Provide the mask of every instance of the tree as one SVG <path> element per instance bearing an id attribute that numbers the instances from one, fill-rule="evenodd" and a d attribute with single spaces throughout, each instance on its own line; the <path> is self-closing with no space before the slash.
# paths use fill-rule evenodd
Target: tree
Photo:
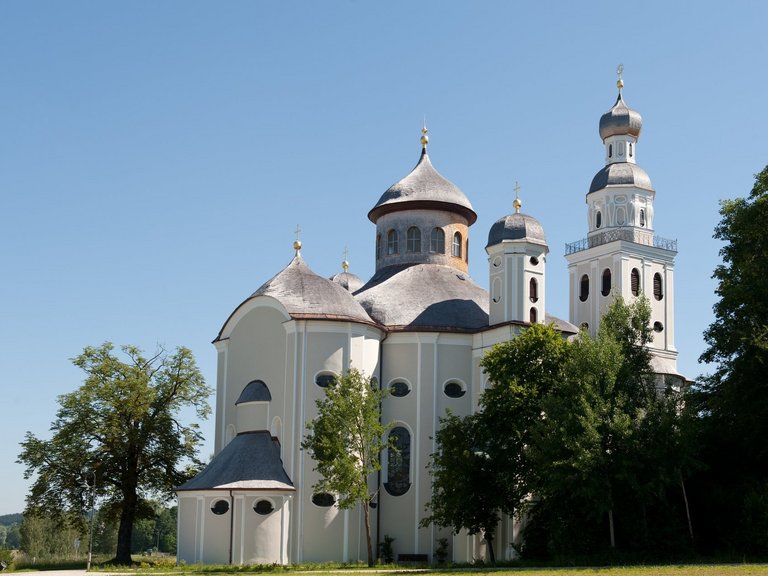
<path id="1" fill-rule="evenodd" d="M 707 346 L 699 361 L 716 364 L 714 373 L 699 380 L 689 400 L 697 409 L 702 458 L 709 468 L 698 477 L 698 491 L 707 511 L 707 517 L 716 518 L 705 534 L 712 534 L 712 541 L 703 544 L 740 554 L 766 554 L 768 550 L 768 491 L 765 487 L 768 479 L 768 446 L 765 441 L 768 429 L 768 246 L 768 165 L 756 177 L 749 197 L 722 201 L 720 207 L 721 220 L 715 229 L 714 237 L 725 243 L 719 252 L 723 262 L 714 269 L 713 277 L 717 282 L 716 293 L 719 299 L 714 306 L 714 320 L 704 333 Z"/>
<path id="2" fill-rule="evenodd" d="M 490 561 L 495 563 L 494 538 L 501 511 L 508 514 L 520 513 L 532 489 L 532 469 L 529 451 L 534 423 L 541 419 L 541 400 L 563 377 L 563 366 L 568 355 L 567 342 L 550 326 L 535 324 L 511 341 L 497 345 L 482 359 L 481 364 L 492 385 L 483 395 L 480 402 L 481 412 L 463 418 L 450 414 L 443 418 L 436 436 L 437 451 L 431 456 L 429 467 L 432 474 L 432 495 L 427 507 L 428 515 L 420 522 L 424 526 L 435 524 L 451 528 L 457 534 L 463 527 L 471 534 L 482 533 L 488 545 Z"/>
<path id="3" fill-rule="evenodd" d="M 27 512 L 61 516 L 62 510 L 82 519 L 84 510 L 90 510 L 91 490 L 100 498 L 102 509 L 119 520 L 115 563 L 131 564 L 131 535 L 135 520 L 154 512 L 147 500 L 154 497 L 168 498 L 190 475 L 184 466 L 190 463 L 198 464 L 195 451 L 201 439 L 198 424 L 183 425 L 179 419 L 180 409 L 193 406 L 199 418 L 206 418 L 210 411 L 207 400 L 211 390 L 206 386 L 190 350 L 178 347 L 172 355 L 162 350 L 148 358 L 135 346 L 122 346 L 126 361 L 117 356 L 110 342 L 97 347 L 88 347 L 72 361 L 87 374 L 80 389 L 58 397 L 60 407 L 51 428 L 53 435 L 50 440 L 42 440 L 27 432 L 18 461 L 26 466 L 25 477 L 36 476 L 27 500 Z"/>
<path id="4" fill-rule="evenodd" d="M 378 492 L 369 488 L 369 477 L 380 469 L 380 452 L 389 446 L 384 436 L 390 425 L 382 425 L 380 418 L 380 404 L 387 392 L 373 385 L 371 379 L 355 368 L 350 368 L 343 376 L 337 377 L 332 385 L 326 388 L 326 397 L 316 401 L 318 416 L 306 425 L 308 432 L 302 444 L 316 463 L 316 469 L 321 479 L 313 486 L 314 490 L 338 494 L 338 507 L 347 510 L 361 504 L 366 529 L 368 566 L 372 566 L 374 562 L 370 523 L 370 504 Z"/>

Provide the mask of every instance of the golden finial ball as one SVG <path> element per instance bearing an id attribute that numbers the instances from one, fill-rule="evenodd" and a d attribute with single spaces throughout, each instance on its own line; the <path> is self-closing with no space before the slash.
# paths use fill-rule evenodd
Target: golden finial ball
<path id="1" fill-rule="evenodd" d="M 293 249 L 297 251 L 301 249 L 302 245 L 301 241 L 297 240 L 293 242 Z"/>
<path id="2" fill-rule="evenodd" d="M 624 87 L 624 83 L 622 79 L 621 78 L 617 80 L 617 88 L 621 89 Z"/>
<path id="3" fill-rule="evenodd" d="M 519 211 L 522 206 L 522 203 L 519 198 L 515 198 L 515 199 L 513 202 L 513 208 L 517 211 Z"/>
<path id="4" fill-rule="evenodd" d="M 347 271 L 349 267 L 349 262 L 345 259 L 342 263 L 342 267 L 345 273 Z"/>
<path id="5" fill-rule="evenodd" d="M 427 129 L 423 130 L 423 134 L 420 139 L 422 146 L 426 146 L 429 142 L 429 138 L 426 133 L 426 130 Z"/>

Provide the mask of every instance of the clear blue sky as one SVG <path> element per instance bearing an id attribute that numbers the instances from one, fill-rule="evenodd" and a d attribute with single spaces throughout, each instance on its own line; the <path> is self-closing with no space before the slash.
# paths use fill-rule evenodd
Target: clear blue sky
<path id="1" fill-rule="evenodd" d="M 718 263 L 718 244 L 711 239 L 720 199 L 748 194 L 755 174 L 768 163 L 767 2 L 689 2 L 325 1 L 131 1 L 0 1 L 0 199 L 0 514 L 22 511 L 28 485 L 16 460 L 25 431 L 46 437 L 57 408 L 56 397 L 79 387 L 83 376 L 70 362 L 86 345 L 132 343 L 151 351 L 158 344 L 191 347 L 209 384 L 215 386 L 215 351 L 210 342 L 234 307 L 291 260 L 295 226 L 301 224 L 304 258 L 316 272 L 328 276 L 338 271 L 347 244 L 352 271 L 367 279 L 373 272 L 374 227 L 365 216 L 388 186 L 409 172 L 418 159 L 421 122 L 426 114 L 433 165 L 467 194 L 479 216 L 471 231 L 470 274 L 487 287 L 484 246 L 491 223 L 511 211 L 514 181 L 520 181 L 523 210 L 541 220 L 549 243 L 547 303 L 550 313 L 568 318 L 564 244 L 586 236 L 585 192 L 605 159 L 597 128 L 599 117 L 615 102 L 616 65 L 624 63 L 625 100 L 645 118 L 637 158 L 656 188 L 656 233 L 680 241 L 676 265 L 677 337 L 680 371 L 693 378 L 707 369 L 697 364 L 714 299 L 711 271 Z M 207 422 L 205 457 L 212 451 L 213 425 Z"/>

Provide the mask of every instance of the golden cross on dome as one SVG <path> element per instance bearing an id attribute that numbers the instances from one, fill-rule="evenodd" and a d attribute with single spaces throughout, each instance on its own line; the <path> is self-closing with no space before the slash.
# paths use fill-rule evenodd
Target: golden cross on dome
<path id="1" fill-rule="evenodd" d="M 519 213 L 522 203 L 519 198 L 519 194 L 520 188 L 519 184 L 516 180 L 513 190 L 515 191 L 515 199 L 513 202 L 513 206 L 515 210 L 516 213 Z"/>
<path id="2" fill-rule="evenodd" d="M 618 86 L 620 92 L 624 85 L 623 80 L 623 74 L 624 68 L 623 64 L 620 63 L 617 67 L 617 68 L 616 72 L 618 77 L 617 84 L 617 88 Z"/>
<path id="3" fill-rule="evenodd" d="M 300 239 L 299 240 L 300 236 L 301 229 L 299 225 L 297 224 L 296 230 L 294 231 L 295 235 L 295 240 L 293 246 L 297 253 L 301 248 L 302 245 Z"/>

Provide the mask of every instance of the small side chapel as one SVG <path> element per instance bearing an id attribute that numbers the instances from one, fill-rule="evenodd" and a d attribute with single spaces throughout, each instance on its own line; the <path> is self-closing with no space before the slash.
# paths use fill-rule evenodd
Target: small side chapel
<path id="1" fill-rule="evenodd" d="M 516 198 L 513 212 L 495 221 L 487 236 L 489 294 L 468 275 L 469 230 L 477 217 L 467 196 L 433 167 L 428 152 L 427 129 L 423 129 L 420 158 L 411 172 L 386 190 L 367 214 L 376 229 L 376 273 L 365 282 L 347 269 L 329 279 L 315 274 L 301 256 L 301 242 L 295 241 L 293 260 L 234 309 L 214 340 L 218 359 L 215 416 L 215 457 L 199 475 L 178 488 L 178 560 L 189 563 L 252 564 L 365 561 L 366 549 L 361 509 L 339 510 L 334 493 L 313 493 L 314 463 L 300 447 L 306 423 L 316 416 L 315 404 L 329 384 L 351 364 L 392 391 L 383 404 L 383 420 L 396 422 L 389 433 L 399 451 L 383 455 L 382 472 L 370 479 L 371 488 L 380 490 L 371 517 L 375 541 L 391 536 L 395 553 L 432 561 L 438 538 L 449 538 L 449 559 L 464 563 L 486 555 L 482 538 L 419 525 L 432 488 L 426 465 L 435 447 L 434 434 L 447 408 L 457 415 L 472 414 L 487 383 L 478 363 L 490 346 L 513 338 L 534 322 L 552 323 L 565 338 L 575 335 L 581 326 L 595 334 L 604 311 L 617 294 L 629 301 L 642 292 L 650 296 L 655 336 L 651 349 L 657 375 L 678 377 L 674 341 L 674 261 L 677 243 L 654 235 L 654 191 L 647 173 L 637 164 L 637 145 L 642 125 L 641 115 L 625 104 L 620 77 L 616 103 L 600 118 L 599 133 L 605 147 L 605 166 L 594 176 L 587 195 L 587 238 L 567 245 L 570 302 L 569 321 L 548 315 L 545 296 L 548 247 L 541 223 L 520 211 L 523 204 Z M 497 534 L 497 558 L 512 558 L 520 530 L 513 518 L 503 518 Z"/>

